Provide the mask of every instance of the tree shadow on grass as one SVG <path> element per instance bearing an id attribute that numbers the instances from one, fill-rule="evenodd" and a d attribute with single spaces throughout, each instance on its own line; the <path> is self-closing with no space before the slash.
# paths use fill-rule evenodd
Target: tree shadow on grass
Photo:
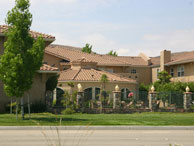
<path id="1" fill-rule="evenodd" d="M 63 118 L 59 119 L 61 118 L 49 117 L 36 117 L 38 118 L 34 117 L 29 120 L 33 120 L 41 122 L 56 123 L 58 123 L 61 119 L 63 123 L 64 122 L 80 122 L 83 121 L 81 122 L 85 121 L 89 121 L 87 119 L 83 119 L 71 118 Z"/>

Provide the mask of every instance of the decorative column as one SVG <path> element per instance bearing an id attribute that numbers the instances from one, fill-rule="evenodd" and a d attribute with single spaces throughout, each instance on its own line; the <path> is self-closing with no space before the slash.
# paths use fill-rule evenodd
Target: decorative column
<path id="1" fill-rule="evenodd" d="M 192 92 L 190 92 L 190 90 L 188 86 L 186 88 L 186 92 L 184 92 L 183 101 L 184 110 L 187 111 L 189 111 L 191 108 L 191 100 L 192 102 L 191 98 Z"/>
<path id="2" fill-rule="evenodd" d="M 115 87 L 115 91 L 113 91 L 113 109 L 120 109 L 120 105 L 121 101 L 120 103 L 121 99 L 121 90 L 120 92 L 119 87 L 117 84 Z"/>
<path id="3" fill-rule="evenodd" d="M 79 84 L 76 86 L 78 87 L 77 100 L 77 106 L 81 109 L 83 109 L 84 97 L 82 86 L 83 85 Z"/>
<path id="4" fill-rule="evenodd" d="M 155 99 L 155 94 L 156 96 L 157 92 L 155 92 L 155 89 L 153 85 L 152 84 L 151 91 L 149 93 L 149 108 L 152 112 L 154 110 L 154 106 L 153 105 L 155 102 L 154 97 Z"/>

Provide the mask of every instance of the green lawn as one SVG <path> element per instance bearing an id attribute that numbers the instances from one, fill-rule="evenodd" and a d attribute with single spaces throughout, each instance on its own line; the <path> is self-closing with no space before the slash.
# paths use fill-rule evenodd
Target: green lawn
<path id="1" fill-rule="evenodd" d="M 26 116 L 26 120 L 21 120 L 21 116 L 17 122 L 14 115 L 4 114 L 0 114 L 0 126 L 16 126 L 37 125 L 60 125 L 60 118 L 61 120 L 61 125 L 183 125 L 193 125 L 194 127 L 194 113 L 145 113 L 123 114 L 84 114 L 62 115 L 56 115 L 48 113 L 43 113 L 39 114 L 32 114 L 31 116 L 31 120 L 27 119 L 28 115 L 24 115 Z"/>

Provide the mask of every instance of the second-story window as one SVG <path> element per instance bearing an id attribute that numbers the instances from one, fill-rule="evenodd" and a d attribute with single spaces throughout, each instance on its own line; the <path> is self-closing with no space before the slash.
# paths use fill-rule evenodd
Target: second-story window
<path id="1" fill-rule="evenodd" d="M 177 69 L 178 71 L 177 70 L 178 76 L 179 77 L 184 76 L 184 66 L 182 65 L 177 67 L 179 68 Z"/>
<path id="2" fill-rule="evenodd" d="M 157 80 L 159 75 L 160 70 L 158 67 L 157 72 Z"/>
<path id="3" fill-rule="evenodd" d="M 131 73 L 134 74 L 136 74 L 136 69 L 131 69 Z"/>
<path id="4" fill-rule="evenodd" d="M 170 70 L 170 74 L 173 78 L 174 74 L 174 69 L 172 67 Z"/>

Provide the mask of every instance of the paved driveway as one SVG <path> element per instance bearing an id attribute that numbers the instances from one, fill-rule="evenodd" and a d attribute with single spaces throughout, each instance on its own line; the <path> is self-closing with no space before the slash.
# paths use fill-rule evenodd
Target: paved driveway
<path id="1" fill-rule="evenodd" d="M 171 144 L 174 146 L 175 144 L 187 146 L 194 146 L 194 130 L 55 130 L 57 129 L 49 130 L 43 130 L 0 130 L 0 146 L 56 146 L 60 146 L 58 142 L 61 142 L 61 146 L 168 146 Z"/>

